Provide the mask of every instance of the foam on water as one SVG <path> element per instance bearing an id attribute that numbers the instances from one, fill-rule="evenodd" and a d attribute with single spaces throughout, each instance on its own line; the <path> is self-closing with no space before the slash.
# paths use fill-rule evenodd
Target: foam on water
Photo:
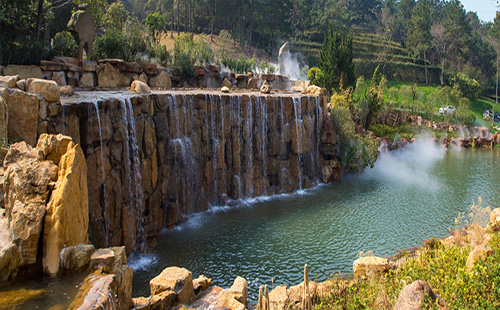
<path id="1" fill-rule="evenodd" d="M 155 255 L 151 254 L 144 254 L 132 253 L 128 258 L 128 263 L 127 261 L 128 266 L 132 267 L 133 271 L 135 272 L 148 270 L 158 262 L 158 258 Z"/>

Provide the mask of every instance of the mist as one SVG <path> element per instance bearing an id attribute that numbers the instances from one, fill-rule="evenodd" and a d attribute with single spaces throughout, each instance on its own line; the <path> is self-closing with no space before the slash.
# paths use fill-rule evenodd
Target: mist
<path id="1" fill-rule="evenodd" d="M 411 186 L 416 186 L 433 190 L 439 189 L 440 185 L 438 181 L 434 178 L 431 170 L 435 164 L 444 159 L 447 149 L 443 146 L 434 142 L 429 138 L 419 138 L 414 143 L 408 144 L 403 148 L 395 151 L 390 152 L 385 148 L 382 149 L 376 162 L 373 168 L 365 170 L 359 177 L 370 180 L 383 180 L 387 182 L 402 183 Z"/>

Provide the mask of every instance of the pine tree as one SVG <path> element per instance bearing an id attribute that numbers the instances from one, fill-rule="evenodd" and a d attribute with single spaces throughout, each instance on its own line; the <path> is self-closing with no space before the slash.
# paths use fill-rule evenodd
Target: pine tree
<path id="1" fill-rule="evenodd" d="M 419 1 L 412 11 L 412 15 L 409 23 L 409 27 L 406 44 L 408 49 L 410 49 L 414 57 L 419 57 L 423 54 L 424 59 L 425 74 L 426 84 L 428 84 L 427 64 L 426 53 L 431 47 L 431 39 L 432 37 L 430 31 L 431 24 L 430 21 L 430 7 L 423 1 Z"/>
<path id="2" fill-rule="evenodd" d="M 329 28 L 324 40 L 320 55 L 319 65 L 324 74 L 325 87 L 330 94 L 334 91 L 338 92 L 342 89 L 346 89 L 350 87 L 354 88 L 356 83 L 356 78 L 354 72 L 353 54 L 352 45 L 352 37 L 344 28 L 341 32 L 335 31 L 331 22 Z"/>

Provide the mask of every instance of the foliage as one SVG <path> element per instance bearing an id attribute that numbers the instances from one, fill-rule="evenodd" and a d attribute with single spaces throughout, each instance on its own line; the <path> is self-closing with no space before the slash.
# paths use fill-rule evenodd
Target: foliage
<path id="1" fill-rule="evenodd" d="M 366 114 L 366 120 L 362 120 L 366 127 L 370 124 L 373 117 L 375 113 L 379 112 L 382 108 L 384 104 L 384 95 L 383 90 L 385 86 L 386 80 L 385 76 L 382 75 L 379 70 L 379 67 L 377 67 L 374 72 L 366 97 L 366 101 L 368 106 L 368 110 Z"/>
<path id="2" fill-rule="evenodd" d="M 258 70 L 261 73 L 270 74 L 274 74 L 276 70 L 276 68 L 266 60 L 264 60 L 260 62 L 259 61 Z"/>
<path id="3" fill-rule="evenodd" d="M 336 92 L 332 97 L 331 102 L 331 113 L 339 138 L 339 150 L 338 157 L 342 164 L 347 167 L 350 171 L 356 172 L 360 172 L 367 166 L 373 167 L 378 155 L 378 143 L 371 134 L 364 136 L 357 132 L 357 124 L 353 119 L 351 114 L 352 104 L 352 88 L 348 88 L 340 92 Z"/>
<path id="4" fill-rule="evenodd" d="M 91 58 L 95 60 L 99 59 L 110 58 L 114 58 L 127 59 L 126 42 L 126 38 L 122 31 L 118 30 L 112 30 L 105 33 L 101 36 L 96 38 L 94 42 L 93 52 L 92 53 Z"/>
<path id="5" fill-rule="evenodd" d="M 342 32 L 334 31 L 333 24 L 330 24 L 320 53 L 320 58 L 319 62 L 320 68 L 324 74 L 324 83 L 327 90 L 331 93 L 334 91 L 338 91 L 342 88 L 355 87 L 356 83 L 356 78 L 354 72 L 352 41 L 352 36 L 348 34 L 344 28 Z"/>
<path id="6" fill-rule="evenodd" d="M 426 127 L 419 126 L 407 123 L 402 124 L 397 126 L 393 126 L 381 124 L 372 124 L 369 126 L 369 130 L 374 132 L 375 136 L 380 137 L 388 137 L 390 141 L 394 141 L 398 136 L 402 138 L 410 139 L 422 133 L 426 133 L 429 129 Z"/>
<path id="7" fill-rule="evenodd" d="M 138 61 L 142 60 L 143 55 L 148 49 L 150 43 L 146 34 L 147 31 L 144 25 L 135 18 L 128 18 L 123 29 L 123 35 L 126 40 L 125 44 L 126 52 L 126 56 L 125 60 L 130 61 Z M 155 53 L 154 56 L 160 58 L 158 53 Z M 152 45 L 155 46 L 155 44 Z"/>
<path id="8" fill-rule="evenodd" d="M 173 59 L 172 61 L 174 66 L 179 69 L 181 76 L 185 77 L 194 76 L 194 65 L 204 65 L 212 63 L 214 61 L 215 57 L 210 45 L 208 37 L 199 35 L 195 40 L 191 35 L 183 33 L 174 41 Z"/>
<path id="9" fill-rule="evenodd" d="M 416 5 L 412 10 L 412 16 L 410 22 L 409 21 L 410 26 L 408 30 L 407 45 L 412 52 L 415 57 L 419 57 L 423 52 L 424 58 L 424 65 L 426 71 L 426 52 L 430 50 L 431 46 L 431 39 L 432 37 L 430 31 L 431 24 L 430 19 L 430 8 L 428 4 L 423 1 L 419 1 Z M 427 71 L 426 73 L 426 85 L 428 82 Z"/>
<path id="10" fill-rule="evenodd" d="M 256 59 L 255 57 L 249 58 L 243 56 L 239 58 L 234 58 L 227 56 L 221 59 L 220 60 L 222 65 L 223 65 L 233 72 L 238 73 L 245 74 L 249 72 L 254 72 L 256 68 Z"/>
<path id="11" fill-rule="evenodd" d="M 321 69 L 317 68 L 318 67 L 313 67 L 307 72 L 307 76 L 311 83 L 311 84 L 322 87 L 324 86 L 324 75 Z"/>
<path id="12" fill-rule="evenodd" d="M 56 34 L 53 39 L 52 44 L 52 51 L 54 54 L 54 56 L 78 57 L 78 45 L 73 36 L 69 31 L 64 31 Z"/>
<path id="13" fill-rule="evenodd" d="M 355 61 L 355 72 L 357 76 L 371 76 L 378 65 L 385 76 L 386 76 L 388 80 L 395 81 L 399 81 L 412 83 L 419 82 L 425 82 L 425 67 L 417 64 L 407 63 L 387 62 L 365 61 Z M 441 69 L 437 67 L 428 67 L 428 81 L 432 84 L 436 84 L 440 82 Z"/>
<path id="14" fill-rule="evenodd" d="M 103 24 L 106 30 L 119 30 L 123 29 L 128 18 L 128 14 L 124 7 L 122 3 L 116 2 L 109 5 L 103 17 Z"/>
<path id="15" fill-rule="evenodd" d="M 149 56 L 154 59 L 156 59 L 159 65 L 166 66 L 170 64 L 171 60 L 171 55 L 170 53 L 164 45 L 156 43 L 151 44 L 151 45 L 149 49 Z"/>
<path id="16" fill-rule="evenodd" d="M 152 38 L 154 43 L 159 43 L 161 36 L 162 33 L 165 32 L 166 28 L 166 23 L 164 17 L 158 13 L 151 13 L 153 14 L 149 14 L 146 18 L 146 24 L 149 32 Z"/>
<path id="17" fill-rule="evenodd" d="M 481 88 L 479 84 L 476 80 L 471 78 L 464 74 L 459 73 L 455 76 L 451 76 L 449 83 L 452 87 L 453 86 L 463 94 L 467 98 L 471 99 L 479 97 L 481 90 Z"/>
<path id="18" fill-rule="evenodd" d="M 102 27 L 104 24 L 104 17 L 108 4 L 107 0 L 72 0 L 75 4 L 75 8 L 73 12 L 77 10 L 79 6 L 84 5 L 88 5 L 89 9 L 94 20 L 94 21 L 96 28 Z"/>

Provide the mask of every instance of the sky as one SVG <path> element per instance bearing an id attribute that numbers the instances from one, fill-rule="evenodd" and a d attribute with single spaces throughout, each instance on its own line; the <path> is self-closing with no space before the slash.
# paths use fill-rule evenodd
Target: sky
<path id="1" fill-rule="evenodd" d="M 460 0 L 466 10 L 467 11 L 471 11 L 476 12 L 480 20 L 487 22 L 493 22 L 495 14 L 498 9 L 497 0 Z"/>

